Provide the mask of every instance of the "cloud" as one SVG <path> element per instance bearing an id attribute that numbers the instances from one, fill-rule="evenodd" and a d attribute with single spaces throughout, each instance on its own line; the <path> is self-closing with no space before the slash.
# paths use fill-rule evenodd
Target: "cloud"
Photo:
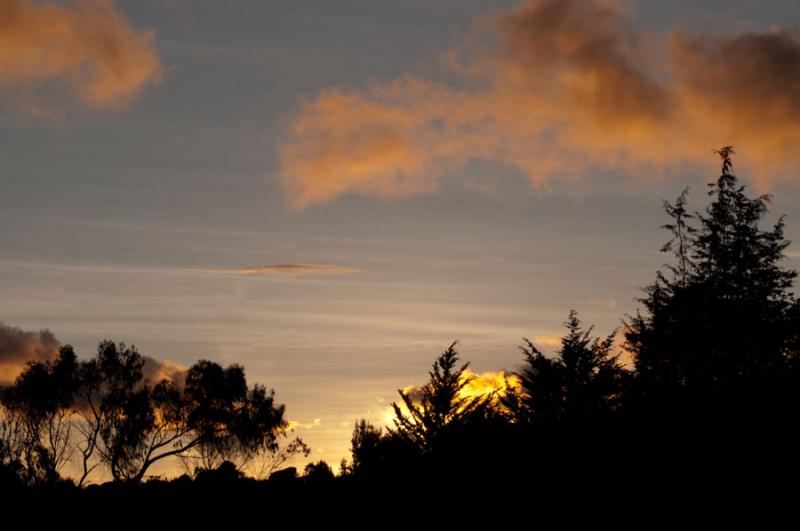
<path id="1" fill-rule="evenodd" d="M 112 0 L 75 0 L 65 6 L 51 1 L 36 2 L 29 0 L 3 0 L 0 18 L 0 95 L 25 110 L 33 112 L 48 112 L 50 105 L 44 102 L 45 94 L 51 95 L 54 87 L 68 87 L 75 98 L 83 104 L 96 109 L 123 109 L 145 86 L 160 81 L 162 72 L 161 62 L 153 49 L 153 33 L 136 31 Z"/>
<path id="2" fill-rule="evenodd" d="M 500 168 L 511 168 L 538 190 L 571 183 L 597 171 L 615 171 L 647 178 L 668 176 L 689 167 L 710 168 L 713 147 L 734 144 L 740 153 L 738 161 L 765 188 L 777 180 L 789 180 L 800 168 L 800 151 L 793 149 L 800 137 L 800 36 L 787 30 L 716 36 L 702 34 L 687 36 L 675 29 L 668 35 L 653 36 L 635 25 L 633 15 L 611 0 L 532 0 L 513 10 L 483 18 L 467 40 L 476 44 L 444 54 L 443 71 L 456 83 L 446 83 L 407 74 L 386 82 L 374 81 L 364 90 L 329 87 L 313 98 L 301 98 L 279 149 L 281 183 L 287 203 L 298 209 L 348 194 L 393 199 L 437 191 L 445 178 L 453 178 L 471 162 L 488 161 Z"/>
<path id="3" fill-rule="evenodd" d="M 750 33 L 723 37 L 715 39 L 702 35 L 690 38 L 677 33 L 673 37 L 673 66 L 680 79 L 675 89 L 686 108 L 693 113 L 683 122 L 688 124 L 690 117 L 695 123 L 692 132 L 696 139 L 704 132 L 722 145 L 726 132 L 742 157 L 746 157 L 755 167 L 765 172 L 759 176 L 767 186 L 772 179 L 788 180 L 796 176 L 800 160 L 800 153 L 796 148 L 800 134 L 800 34 L 793 31 L 776 30 L 766 33 Z"/>
<path id="4" fill-rule="evenodd" d="M 214 274 L 235 275 L 249 275 L 268 274 L 273 275 L 296 276 L 334 274 L 341 274 L 362 272 L 362 270 L 357 268 L 331 265 L 284 264 L 276 264 L 262 266 L 243 268 L 221 268 L 199 269 L 189 269 L 184 271 Z"/>
<path id="5" fill-rule="evenodd" d="M 322 424 L 321 418 L 315 418 L 310 422 L 306 423 L 302 423 L 297 421 L 289 420 L 286 427 L 286 431 L 292 431 L 296 429 L 302 429 L 309 430 L 320 427 Z"/>
<path id="6" fill-rule="evenodd" d="M 23 330 L 17 327 L 12 327 L 0 321 L 0 385 L 6 385 L 14 380 L 29 361 L 48 361 L 54 359 L 58 354 L 60 344 L 50 330 L 43 329 L 37 332 Z"/>

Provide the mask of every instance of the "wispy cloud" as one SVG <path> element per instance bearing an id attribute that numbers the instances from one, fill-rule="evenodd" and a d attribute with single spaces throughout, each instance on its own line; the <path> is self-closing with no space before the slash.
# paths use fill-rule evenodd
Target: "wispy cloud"
<path id="1" fill-rule="evenodd" d="M 122 12 L 112 0 L 76 0 L 65 5 L 53 1 L 3 0 L 0 9 L 0 95 L 25 111 L 51 114 L 53 104 L 44 100 L 43 92 L 51 95 L 53 87 L 66 86 L 78 101 L 93 108 L 118 109 L 126 106 L 145 86 L 160 81 L 163 67 L 153 48 L 153 32 L 139 32 L 132 27 Z"/>
<path id="2" fill-rule="evenodd" d="M 158 267 L 105 265 L 91 264 L 57 264 L 40 262 L 18 261 L 8 261 L 0 260 L 0 267 L 41 270 L 58 270 L 67 272 L 82 273 L 123 274 L 142 274 L 169 275 L 191 273 L 202 273 L 224 275 L 271 275 L 294 276 L 359 273 L 365 270 L 353 267 L 334 265 L 310 264 L 277 264 L 251 267 L 235 268 L 178 268 L 162 266 Z"/>
<path id="3" fill-rule="evenodd" d="M 285 264 L 275 264 L 262 266 L 239 268 L 218 268 L 196 269 L 187 269 L 183 271 L 215 274 L 234 275 L 257 275 L 261 274 L 272 275 L 296 276 L 357 273 L 364 271 L 358 268 L 332 265 Z"/>
<path id="4" fill-rule="evenodd" d="M 443 70 L 457 85 L 405 74 L 387 82 L 373 82 L 363 91 L 331 86 L 315 97 L 301 99 L 280 148 L 282 186 L 288 203 L 298 208 L 352 194 L 384 198 L 399 198 L 434 192 L 445 178 L 455 175 L 471 161 L 488 161 L 519 172 L 534 188 L 546 188 L 606 169 L 644 177 L 668 175 L 689 165 L 710 168 L 712 148 L 733 144 L 741 151 L 737 161 L 765 188 L 777 180 L 794 180 L 800 168 L 800 152 L 794 148 L 800 140 L 800 35 L 782 29 L 726 35 L 686 34 L 675 28 L 669 35 L 653 36 L 635 24 L 632 14 L 620 7 L 623 3 L 605 0 L 532 0 L 513 10 L 482 19 L 466 40 L 474 45 L 444 53 Z"/>
<path id="5" fill-rule="evenodd" d="M 292 431 L 296 429 L 300 429 L 309 430 L 320 427 L 322 424 L 321 418 L 315 418 L 310 422 L 306 423 L 302 423 L 298 421 L 289 420 L 286 428 L 288 431 Z"/>

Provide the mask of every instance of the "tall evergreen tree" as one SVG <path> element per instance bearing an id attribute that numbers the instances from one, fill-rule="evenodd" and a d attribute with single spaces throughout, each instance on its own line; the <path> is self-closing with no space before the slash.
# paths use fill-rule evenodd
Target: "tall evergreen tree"
<path id="1" fill-rule="evenodd" d="M 673 240 L 661 250 L 675 250 L 678 265 L 670 267 L 670 274 L 657 273 L 656 282 L 645 289 L 644 310 L 626 321 L 625 337 L 628 349 L 633 353 L 640 393 L 661 400 L 677 395 L 712 398 L 719 392 L 735 393 L 747 386 L 766 385 L 780 377 L 786 367 L 787 349 L 792 333 L 790 310 L 796 304 L 791 288 L 796 272 L 781 265 L 783 254 L 789 243 L 784 237 L 784 223 L 781 217 L 770 230 L 760 229 L 760 223 L 766 214 L 770 196 L 748 197 L 732 171 L 733 149 L 729 146 L 717 151 L 722 160 L 722 174 L 709 188 L 710 203 L 704 212 L 689 216 L 685 208 L 685 190 L 674 205 L 666 203 L 666 211 L 674 221 L 666 226 L 673 233 Z M 689 224 L 694 217 L 699 223 L 698 227 Z"/>

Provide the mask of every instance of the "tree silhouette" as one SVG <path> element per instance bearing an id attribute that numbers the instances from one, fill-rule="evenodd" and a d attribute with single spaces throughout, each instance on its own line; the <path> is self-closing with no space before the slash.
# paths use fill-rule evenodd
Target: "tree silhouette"
<path id="1" fill-rule="evenodd" d="M 409 474 L 418 463 L 422 451 L 415 440 L 408 438 L 401 433 L 389 431 L 384 432 L 382 428 L 375 426 L 364 419 L 355 423 L 351 439 L 351 456 L 352 462 L 347 468 L 347 472 L 359 478 L 380 479 L 393 479 L 399 476 Z"/>
<path id="2" fill-rule="evenodd" d="M 306 481 L 319 482 L 331 481 L 335 477 L 333 472 L 329 465 L 323 460 L 316 462 L 311 462 L 306 465 L 304 469 L 304 477 Z"/>
<path id="3" fill-rule="evenodd" d="M 277 436 L 285 429 L 287 424 L 283 417 L 285 407 L 274 405 L 274 393 L 259 385 L 248 389 L 242 366 L 234 365 L 224 369 L 216 363 L 204 360 L 191 367 L 187 373 L 184 392 L 186 400 L 186 408 L 191 412 L 187 422 L 195 432 L 196 443 L 192 445 L 201 467 L 209 470 L 217 468 L 224 462 L 234 462 L 239 470 L 263 451 L 273 452 L 278 450 Z"/>
<path id="4" fill-rule="evenodd" d="M 673 251 L 678 262 L 677 266 L 668 266 L 678 281 L 685 284 L 693 264 L 690 254 L 690 246 L 692 237 L 696 233 L 696 229 L 689 223 L 696 217 L 687 211 L 686 205 L 689 189 L 687 186 L 672 205 L 666 199 L 663 203 L 666 212 L 674 221 L 661 227 L 671 232 L 673 237 L 661 248 L 662 252 Z"/>
<path id="5" fill-rule="evenodd" d="M 667 206 L 667 212 L 675 221 L 667 226 L 680 241 L 678 252 L 679 266 L 670 268 L 672 274 L 667 276 L 659 272 L 655 283 L 646 289 L 646 298 L 640 299 L 646 311 L 626 320 L 626 348 L 633 353 L 636 368 L 638 393 L 665 402 L 667 396 L 686 392 L 698 396 L 759 384 L 778 377 L 785 368 L 789 313 L 795 302 L 790 289 L 797 272 L 780 267 L 783 253 L 789 243 L 783 236 L 784 223 L 781 217 L 771 230 L 761 230 L 759 224 L 766 213 L 770 197 L 765 195 L 750 199 L 731 171 L 733 149 L 728 146 L 717 151 L 722 158 L 722 173 L 715 183 L 709 185 L 710 204 L 703 213 L 696 213 L 699 227 L 690 227 L 684 206 L 686 193 L 682 193 L 675 207 Z"/>
<path id="6" fill-rule="evenodd" d="M 53 483 L 60 479 L 59 472 L 71 457 L 70 435 L 72 426 L 70 420 L 72 403 L 77 383 L 76 372 L 76 357 L 72 347 L 67 345 L 60 348 L 58 356 L 55 360 L 29 363 L 11 386 L 1 390 L 0 399 L 5 410 L 4 427 L 5 436 L 4 449 L 12 461 L 21 466 L 25 480 L 30 483 Z"/>
<path id="7" fill-rule="evenodd" d="M 487 397 L 482 396 L 469 398 L 459 395 L 472 378 L 467 376 L 468 362 L 458 367 L 458 356 L 454 346 L 458 343 L 454 341 L 443 354 L 438 357 L 429 373 L 430 380 L 414 393 L 398 390 L 406 410 L 397 403 L 391 404 L 396 415 L 393 420 L 395 428 L 389 430 L 390 434 L 399 436 L 413 443 L 424 452 L 432 450 L 446 430 L 460 425 L 485 412 L 489 404 Z"/>
<path id="8" fill-rule="evenodd" d="M 554 358 L 546 357 L 527 337 L 521 348 L 525 357 L 525 366 L 517 374 L 520 380 L 520 390 L 509 387 L 503 402 L 511 411 L 516 421 L 525 424 L 552 424 L 559 421 L 579 422 L 608 415 L 619 406 L 626 373 L 618 363 L 618 356 L 613 353 L 615 332 L 603 339 L 590 337 L 593 327 L 584 330 L 576 312 L 572 310 L 564 324 L 568 332 L 561 340 L 561 346 Z"/>
<path id="9" fill-rule="evenodd" d="M 224 463 L 233 464 L 240 473 L 246 473 L 258 479 L 266 478 L 292 459 L 298 457 L 307 457 L 312 449 L 299 437 L 294 437 L 284 444 L 289 432 L 289 424 L 283 418 L 284 406 L 274 406 L 274 391 L 268 391 L 262 386 L 256 385 L 234 404 L 205 417 L 202 421 L 206 435 L 195 446 L 180 454 L 183 463 L 187 470 L 196 474 L 201 470 L 215 470 Z M 218 430 L 223 422 L 235 426 L 235 430 Z M 217 418 L 216 424 L 210 419 Z"/>
<path id="10" fill-rule="evenodd" d="M 115 481 L 139 483 L 154 463 L 170 457 L 194 458 L 203 470 L 215 470 L 225 463 L 235 462 L 240 469 L 257 457 L 268 474 L 296 455 L 309 455 L 309 447 L 298 437 L 282 447 L 278 438 L 285 437 L 288 424 L 283 418 L 285 407 L 275 403 L 274 392 L 260 385 L 248 387 L 242 366 L 234 365 L 224 368 L 213 362 L 201 360 L 189 369 L 184 380 L 151 382 L 144 379 L 144 358 L 135 347 L 107 340 L 100 342 L 94 358 L 78 362 L 71 346 L 63 346 L 56 360 L 30 363 L 11 386 L 0 389 L 0 404 L 4 409 L 0 424 L 0 463 L 5 471 L 13 470 L 27 483 L 52 483 L 60 479 L 59 471 L 75 454 L 79 455 L 80 470 L 77 485 L 82 486 L 98 466 L 105 466 Z"/>
<path id="11" fill-rule="evenodd" d="M 248 387 L 242 367 L 237 365 L 224 368 L 213 362 L 201 360 L 188 370 L 183 388 L 167 379 L 153 385 L 143 380 L 142 369 L 145 361 L 135 348 L 104 340 L 99 346 L 97 359 L 86 367 L 85 374 L 90 375 L 83 393 L 90 407 L 86 408 L 84 428 L 85 443 L 81 446 L 85 464 L 92 451 L 92 440 L 96 440 L 100 458 L 117 481 L 140 482 L 154 462 L 174 456 L 183 456 L 195 450 L 205 470 L 216 469 L 224 462 L 236 459 L 244 463 L 261 449 L 277 450 L 276 438 L 285 425 L 283 418 L 284 407 L 274 405 L 274 395 L 262 386 Z"/>
<path id="12" fill-rule="evenodd" d="M 143 467 L 140 463 L 146 460 L 149 453 L 148 436 L 161 434 L 162 430 L 157 427 L 157 415 L 151 398 L 152 390 L 148 383 L 142 381 L 144 360 L 134 346 L 129 348 L 122 343 L 117 344 L 111 341 L 102 341 L 98 346 L 96 367 L 100 374 L 99 384 L 96 389 L 99 394 L 95 421 L 98 425 L 97 449 L 101 460 L 108 468 L 113 478 L 118 481 L 131 480 L 139 481 L 144 474 L 138 475 Z M 87 443 L 91 430 L 86 430 Z"/>
<path id="13" fill-rule="evenodd" d="M 379 450 L 381 445 L 383 433 L 381 428 L 375 426 L 363 419 L 359 420 L 361 421 L 356 422 L 351 439 L 351 450 L 352 462 L 350 467 L 354 473 L 362 473 L 376 467 L 376 462 L 380 460 Z"/>
<path id="14" fill-rule="evenodd" d="M 287 463 L 296 458 L 307 457 L 311 454 L 311 449 L 301 437 L 290 438 L 286 444 L 282 444 L 281 439 L 288 438 L 288 433 L 284 430 L 280 430 L 278 436 L 274 444 L 265 447 L 256 454 L 250 457 L 242 468 L 255 478 L 260 479 L 269 478 Z"/>

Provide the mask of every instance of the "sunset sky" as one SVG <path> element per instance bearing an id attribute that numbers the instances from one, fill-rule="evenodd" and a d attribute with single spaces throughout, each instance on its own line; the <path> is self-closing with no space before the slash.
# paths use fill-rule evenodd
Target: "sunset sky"
<path id="1" fill-rule="evenodd" d="M 774 193 L 772 213 L 786 215 L 787 238 L 800 241 L 800 15 L 796 1 L 689 1 L 313 0 L 205 1 L 180 0 L 82 1 L 0 0 L 0 322 L 0 381 L 12 378 L 30 352 L 4 336 L 44 329 L 88 358 L 101 338 L 125 341 L 152 358 L 187 367 L 200 358 L 245 365 L 248 379 L 271 387 L 313 452 L 311 458 L 337 463 L 348 454 L 353 423 L 363 417 L 381 423 L 399 388 L 424 383 L 431 363 L 454 339 L 475 373 L 514 369 L 522 359 L 518 346 L 525 336 L 552 353 L 570 308 L 605 336 L 637 309 L 636 299 L 669 257 L 658 251 L 667 238 L 662 203 L 691 186 L 690 207 L 705 205 L 705 185 L 720 173 L 713 147 L 735 146 L 735 171 L 753 192 Z M 800 254 L 793 245 L 788 256 L 796 265 Z"/>

